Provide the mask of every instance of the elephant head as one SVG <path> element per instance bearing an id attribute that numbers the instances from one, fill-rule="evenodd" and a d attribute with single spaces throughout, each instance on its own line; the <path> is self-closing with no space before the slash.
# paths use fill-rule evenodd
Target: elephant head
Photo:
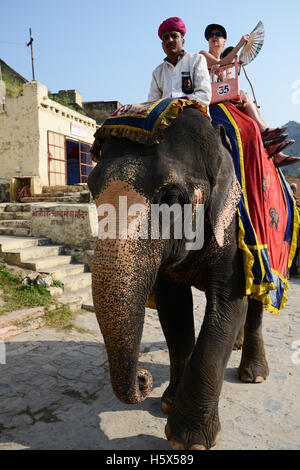
<path id="1" fill-rule="evenodd" d="M 138 356 L 143 327 L 146 299 L 159 270 L 182 263 L 192 252 L 187 249 L 185 234 L 177 240 L 172 232 L 175 222 L 173 217 L 171 224 L 171 237 L 163 238 L 159 222 L 159 237 L 153 237 L 151 224 L 153 220 L 152 206 L 166 204 L 184 208 L 189 203 L 194 209 L 197 203 L 203 204 L 206 216 L 219 245 L 224 244 L 224 234 L 233 217 L 240 195 L 240 189 L 236 179 L 224 129 L 220 127 L 214 129 L 208 120 L 199 111 L 190 108 L 183 111 L 165 132 L 165 139 L 159 144 L 148 146 L 112 137 L 105 140 L 101 150 L 100 161 L 89 176 L 88 184 L 98 207 L 100 233 L 95 250 L 92 279 L 93 298 L 96 314 L 108 353 L 112 386 L 115 393 L 120 400 L 127 403 L 141 402 L 151 391 L 151 376 L 146 370 L 138 370 Z"/>

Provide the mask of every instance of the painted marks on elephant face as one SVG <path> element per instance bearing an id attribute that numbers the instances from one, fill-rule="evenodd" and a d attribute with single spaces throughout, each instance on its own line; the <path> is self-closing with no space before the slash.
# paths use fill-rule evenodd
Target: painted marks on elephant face
<path id="1" fill-rule="evenodd" d="M 203 196 L 202 192 L 200 188 L 195 188 L 194 191 L 194 200 L 195 204 L 199 204 L 203 203 Z"/>
<path id="2" fill-rule="evenodd" d="M 203 204 L 203 194 L 202 190 L 198 187 L 199 188 L 195 188 L 193 192 L 193 215 L 195 214 L 198 205 Z"/>
<path id="3" fill-rule="evenodd" d="M 236 212 L 238 204 L 240 200 L 242 190 L 237 178 L 234 177 L 232 185 L 230 189 L 222 207 L 219 213 L 215 224 L 212 228 L 215 237 L 219 246 L 222 247 L 224 246 L 225 234 L 226 229 L 228 228 Z"/>
<path id="4" fill-rule="evenodd" d="M 185 189 L 179 185 L 164 185 L 158 195 L 158 199 L 150 204 L 149 200 L 128 183 L 115 178 L 96 198 L 98 217 L 98 239 L 126 240 L 130 239 L 155 240 L 162 238 L 164 240 L 185 240 L 185 247 L 186 251 L 202 249 L 204 239 L 204 206 L 202 203 L 202 192 L 199 187 L 194 190 L 194 199 L 191 205 L 189 195 Z"/>
<path id="5" fill-rule="evenodd" d="M 131 238 L 136 238 L 140 236 L 142 228 L 148 224 L 144 223 L 148 221 L 150 204 L 146 197 L 139 193 L 129 184 L 120 180 L 116 179 L 111 181 L 107 188 L 98 195 L 96 199 L 96 203 L 98 215 L 98 239 L 112 239 L 119 240 Z M 147 233 L 145 237 L 149 234 Z"/>

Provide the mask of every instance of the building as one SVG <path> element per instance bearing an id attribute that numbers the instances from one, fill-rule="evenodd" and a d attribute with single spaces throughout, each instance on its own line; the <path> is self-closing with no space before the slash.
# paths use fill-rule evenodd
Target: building
<path id="1" fill-rule="evenodd" d="M 22 94 L 16 97 L 7 98 L 4 109 L 0 114 L 0 153 L 1 183 L 8 183 L 14 178 L 24 181 L 24 185 L 29 185 L 32 194 L 40 193 L 43 186 L 60 185 L 71 185 L 77 183 L 85 183 L 93 165 L 89 152 L 90 147 L 94 140 L 93 136 L 96 130 L 96 124 L 95 120 L 48 98 L 48 89 L 43 85 L 35 81 L 24 83 Z"/>
<path id="2" fill-rule="evenodd" d="M 0 59 L 0 65 L 3 79 L 0 83 L 6 87 L 6 96 L 0 109 L 0 200 L 9 200 L 2 195 L 10 188 L 10 199 L 15 200 L 16 195 L 25 186 L 30 188 L 31 195 L 41 193 L 44 186 L 64 186 L 87 182 L 88 176 L 94 165 L 91 159 L 89 152 L 98 125 L 93 115 L 101 116 L 108 115 L 121 104 L 117 102 L 99 102 L 87 103 L 87 109 L 84 108 L 80 93 L 75 90 L 62 90 L 55 94 L 50 94 L 44 85 L 36 81 L 29 82 L 12 69 Z"/>

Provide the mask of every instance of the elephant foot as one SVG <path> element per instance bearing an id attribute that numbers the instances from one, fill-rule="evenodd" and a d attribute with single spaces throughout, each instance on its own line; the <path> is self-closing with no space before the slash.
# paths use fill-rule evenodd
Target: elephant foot
<path id="1" fill-rule="evenodd" d="M 217 422 L 210 423 L 205 426 L 202 424 L 197 427 L 193 421 L 193 429 L 183 429 L 181 425 L 178 431 L 172 430 L 173 426 L 168 421 L 165 428 L 165 433 L 170 445 L 173 450 L 208 450 L 216 445 L 220 438 L 220 424 L 218 419 Z M 176 427 L 174 425 L 174 430 Z"/>
<path id="2" fill-rule="evenodd" d="M 242 349 L 243 342 L 243 338 L 240 338 L 238 337 L 235 342 L 233 348 L 233 350 L 238 350 Z"/>
<path id="3" fill-rule="evenodd" d="M 239 378 L 242 382 L 253 383 L 260 383 L 264 382 L 269 374 L 268 364 L 265 358 L 254 361 L 246 360 L 242 360 L 238 370 L 238 374 Z"/>
<path id="4" fill-rule="evenodd" d="M 176 390 L 171 391 L 173 390 L 172 389 L 169 385 L 165 391 L 161 399 L 161 409 L 163 413 L 168 414 L 170 413 L 174 403 L 175 399 Z"/>

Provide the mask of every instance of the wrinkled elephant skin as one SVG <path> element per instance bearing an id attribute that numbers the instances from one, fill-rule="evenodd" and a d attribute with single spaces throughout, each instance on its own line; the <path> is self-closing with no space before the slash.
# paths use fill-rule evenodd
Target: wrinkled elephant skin
<path id="1" fill-rule="evenodd" d="M 166 434 L 173 449 L 208 449 L 217 443 L 220 435 L 218 404 L 225 368 L 239 332 L 245 323 L 243 350 L 239 373 L 240 379 L 254 382 L 266 378 L 268 371 L 261 334 L 261 305 L 245 297 L 245 284 L 242 254 L 238 248 L 236 208 L 240 197 L 240 188 L 235 176 L 231 156 L 223 144 L 224 132 L 222 127 L 213 128 L 208 119 L 196 110 L 190 108 L 183 111 L 165 133 L 165 138 L 159 145 L 145 146 L 122 139 L 111 138 L 104 141 L 99 162 L 90 175 L 88 182 L 98 209 L 100 230 L 95 252 L 92 279 L 93 296 L 96 314 L 106 345 L 109 361 L 112 386 L 117 398 L 126 403 L 140 403 L 151 391 L 152 378 L 147 371 L 138 369 L 138 357 L 144 319 L 146 298 L 153 285 L 159 318 L 168 346 L 170 358 L 170 382 L 162 398 L 162 410 L 168 414 Z M 164 237 L 159 224 L 159 236 L 155 238 L 151 230 L 153 219 L 152 206 L 166 204 L 184 209 L 188 205 L 193 208 L 191 225 L 196 224 L 196 204 L 204 204 L 204 244 L 197 250 L 187 248 L 188 238 L 183 230 L 181 237 L 175 237 L 175 215 L 171 225 L 174 229 L 170 237 Z M 195 339 L 191 285 L 205 291 L 207 302 L 204 320 L 197 341 Z M 127 212 L 119 206 L 126 203 Z"/>

